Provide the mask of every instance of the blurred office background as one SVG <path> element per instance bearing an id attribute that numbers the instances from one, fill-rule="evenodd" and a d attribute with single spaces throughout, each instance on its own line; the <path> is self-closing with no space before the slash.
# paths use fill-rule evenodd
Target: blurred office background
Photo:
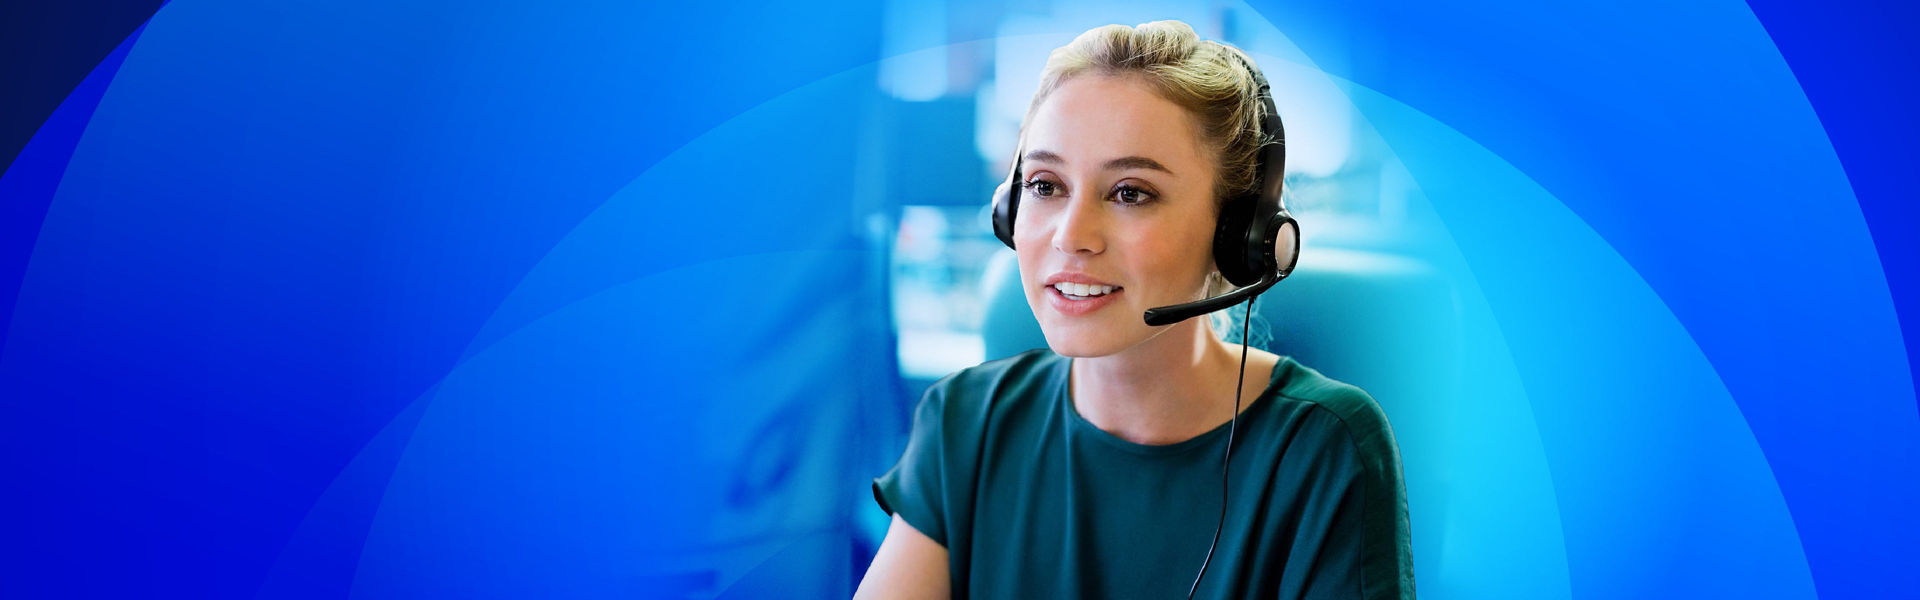
<path id="1" fill-rule="evenodd" d="M 184 0 L 168 3 L 66 3 L 7 13 L 18 100 L 51 89 L 7 113 L 12 157 L 0 185 L 0 482 L 0 596 L 836 598 L 851 594 L 887 525 L 867 486 L 899 457 L 919 393 L 940 375 L 1042 344 L 985 214 L 1048 51 L 1093 26 L 1175 18 L 1252 54 L 1274 86 L 1290 142 L 1287 202 L 1304 227 L 1302 267 L 1258 303 L 1256 340 L 1372 393 L 1389 413 L 1403 456 L 1423 598 L 1870 597 L 1912 588 L 1913 478 L 1919 427 L 1895 304 L 1909 298 L 1897 225 L 1906 199 L 1877 187 L 1850 132 L 1885 132 L 1837 88 L 1888 78 L 1820 79 L 1861 57 L 1820 54 L 1904 21 L 1857 9 L 1814 15 L 1735 2 L 1548 7 L 1522 2 L 1443 7 L 1383 1 L 1324 5 L 1264 1 L 727 3 L 667 6 L 353 2 L 278 5 Z M 1778 252 L 1781 215 L 1790 215 L 1794 252 Z"/>

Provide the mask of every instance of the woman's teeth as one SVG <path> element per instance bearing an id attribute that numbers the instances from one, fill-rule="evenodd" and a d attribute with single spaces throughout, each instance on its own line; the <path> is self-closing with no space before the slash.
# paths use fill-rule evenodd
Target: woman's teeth
<path id="1" fill-rule="evenodd" d="M 1064 282 L 1057 283 L 1052 286 L 1064 295 L 1086 297 L 1101 296 L 1117 290 L 1118 286 L 1097 285 Z"/>

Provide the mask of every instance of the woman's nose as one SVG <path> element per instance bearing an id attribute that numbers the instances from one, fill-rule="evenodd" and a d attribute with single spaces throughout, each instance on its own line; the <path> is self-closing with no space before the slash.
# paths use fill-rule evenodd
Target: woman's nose
<path id="1" fill-rule="evenodd" d="M 1065 208 L 1058 214 L 1052 238 L 1052 246 L 1058 251 L 1070 254 L 1081 253 L 1097 254 L 1104 251 L 1104 240 L 1101 207 L 1097 199 L 1091 200 L 1078 197 L 1069 199 Z"/>

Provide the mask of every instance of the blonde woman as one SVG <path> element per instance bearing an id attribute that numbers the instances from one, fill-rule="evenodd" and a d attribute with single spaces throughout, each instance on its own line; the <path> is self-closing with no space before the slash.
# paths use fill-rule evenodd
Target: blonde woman
<path id="1" fill-rule="evenodd" d="M 1199 38 L 1184 22 L 1162 22 L 1092 29 L 1052 53 L 1026 116 L 1011 186 L 1020 186 L 1008 241 L 1017 254 L 1021 283 L 1049 346 L 954 373 L 934 384 L 920 401 L 907 449 L 896 466 L 874 482 L 875 497 L 893 521 L 856 598 L 1412 598 L 1413 588 L 1408 519 L 1397 449 L 1385 417 L 1370 395 L 1283 357 L 1222 340 L 1200 318 L 1152 327 L 1141 318 L 1148 309 L 1202 300 L 1227 288 L 1214 249 L 1215 228 L 1229 200 L 1257 193 L 1262 145 L 1280 132 L 1264 132 L 1257 71 L 1239 50 Z"/>

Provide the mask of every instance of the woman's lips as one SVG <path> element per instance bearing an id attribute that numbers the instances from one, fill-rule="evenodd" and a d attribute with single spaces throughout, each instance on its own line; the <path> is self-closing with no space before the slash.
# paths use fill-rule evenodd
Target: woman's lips
<path id="1" fill-rule="evenodd" d="M 1124 289 L 1116 289 L 1106 294 L 1078 299 L 1065 295 L 1055 287 L 1050 285 L 1045 287 L 1048 305 L 1057 312 L 1066 316 L 1083 316 L 1098 310 L 1113 303 L 1118 295 L 1124 293 Z"/>

